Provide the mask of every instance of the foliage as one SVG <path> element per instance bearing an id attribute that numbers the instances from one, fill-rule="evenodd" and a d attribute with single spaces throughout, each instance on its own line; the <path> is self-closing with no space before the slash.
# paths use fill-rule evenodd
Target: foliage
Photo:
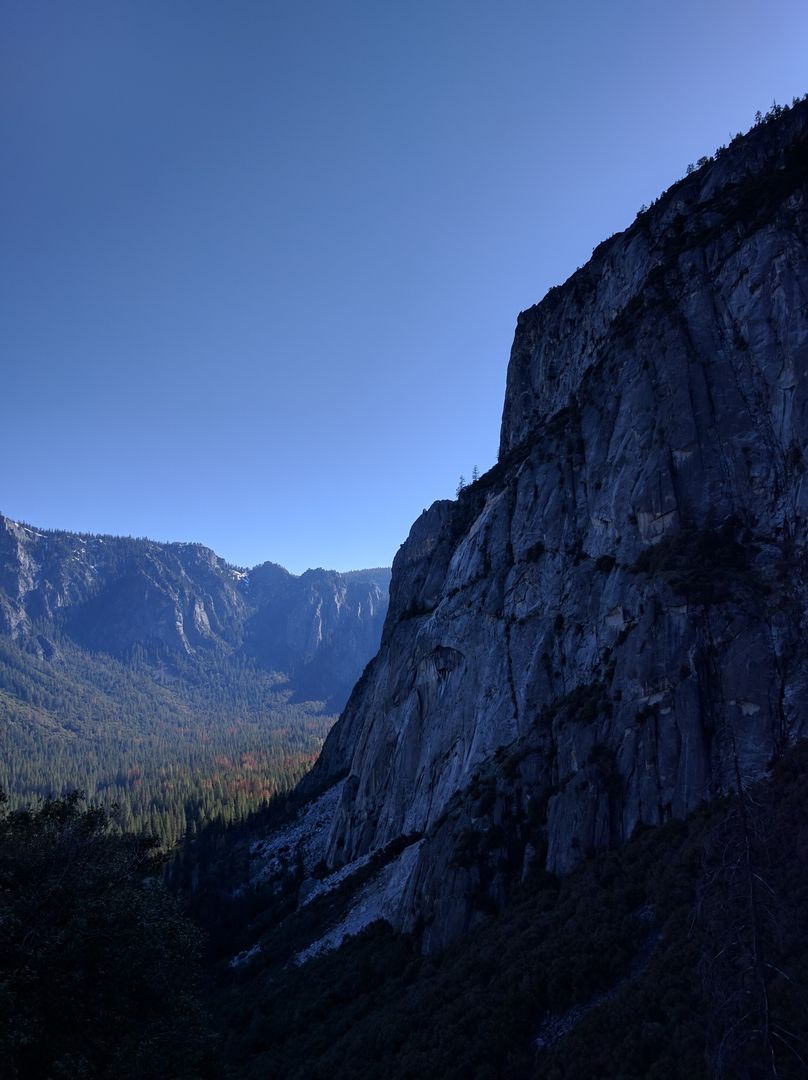
<path id="1" fill-rule="evenodd" d="M 0 636 L 0 784 L 8 793 L 12 806 L 24 806 L 31 798 L 57 796 L 78 787 L 96 801 L 120 806 L 115 825 L 128 832 L 153 831 L 169 846 L 214 820 L 238 822 L 280 793 L 290 790 L 312 764 L 334 719 L 315 702 L 296 703 L 278 680 L 249 661 L 222 656 L 160 658 L 138 648 L 126 661 L 78 648 L 66 639 L 58 640 L 58 655 L 50 660 Z"/>
<path id="2" fill-rule="evenodd" d="M 644 830 L 621 848 L 598 855 L 561 882 L 535 872 L 502 914 L 438 957 L 421 957 L 416 938 L 402 937 L 379 923 L 333 952 L 298 968 L 256 967 L 215 992 L 228 1036 L 226 1049 L 233 1077 L 296 1080 L 440 1077 L 444 1079 L 531 1077 L 540 1080 L 697 1080 L 721 1076 L 754 1080 L 772 1075 L 769 1055 L 761 1050 L 756 1013 L 742 1006 L 750 942 L 748 891 L 737 883 L 735 852 L 745 848 L 736 795 L 706 807 L 686 821 Z M 803 1077 L 808 1028 L 804 1004 L 808 975 L 808 939 L 804 933 L 808 885 L 808 816 L 804 796 L 808 775 L 808 745 L 802 744 L 776 768 L 773 781 L 745 793 L 756 821 L 750 851 L 752 871 L 760 876 L 767 909 L 764 962 L 773 1029 L 781 1033 L 776 1065 L 781 1080 Z M 608 753 L 596 746 L 592 756 L 599 767 L 609 768 Z M 724 1009 L 739 991 L 739 1011 Z"/>
<path id="3" fill-rule="evenodd" d="M 2 1076 L 22 1080 L 42 1078 L 161 1077 L 191 1078 L 212 1075 L 205 1063 L 210 1051 L 205 1018 L 195 991 L 200 936 L 156 879 L 155 840 L 114 834 L 107 813 L 74 793 L 33 808 L 3 813 L 0 819 L 0 1054 Z"/>
<path id="4" fill-rule="evenodd" d="M 764 113 L 760 110 L 756 111 L 753 123 L 747 132 L 776 121 L 789 112 L 791 108 L 796 108 L 808 100 L 808 92 L 801 97 L 793 96 L 791 106 L 787 104 L 781 105 L 774 101 L 768 110 Z M 728 147 L 721 143 L 712 155 L 702 155 L 695 164 L 689 163 L 686 168 L 686 177 L 690 177 L 703 169 L 726 154 Z M 745 138 L 744 134 L 739 132 L 730 140 L 729 147 L 734 146 Z M 646 213 L 649 208 L 644 203 L 639 212 L 638 217 Z M 651 205 L 655 205 L 660 199 L 654 199 Z"/>
<path id="5" fill-rule="evenodd" d="M 726 603 L 737 598 L 743 590 L 755 589 L 757 583 L 753 573 L 752 560 L 757 551 L 756 546 L 737 540 L 737 523 L 730 521 L 719 528 L 686 528 L 670 534 L 640 553 L 633 567 L 634 572 L 665 579 L 672 590 L 694 603 L 704 606 Z"/>

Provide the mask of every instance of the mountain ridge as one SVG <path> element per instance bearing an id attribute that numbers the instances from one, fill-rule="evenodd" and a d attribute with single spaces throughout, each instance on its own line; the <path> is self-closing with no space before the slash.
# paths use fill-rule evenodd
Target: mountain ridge
<path id="1" fill-rule="evenodd" d="M 191 654 L 209 649 L 245 650 L 265 667 L 288 672 L 292 654 L 304 648 L 303 636 L 312 656 L 340 643 L 340 618 L 367 622 L 366 640 L 345 643 L 342 657 L 322 676 L 305 675 L 302 692 L 321 693 L 333 700 L 346 695 L 370 655 L 381 627 L 386 606 L 383 569 L 358 570 L 345 574 L 314 567 L 297 576 L 271 560 L 246 569 L 228 563 L 205 545 L 189 542 L 160 543 L 150 539 L 74 533 L 64 530 L 42 530 L 0 515 L 0 631 L 14 638 L 29 634 L 34 623 L 58 622 L 58 628 L 82 646 L 120 656 L 136 645 L 159 646 Z M 250 624 L 269 606 L 276 621 L 278 607 L 283 606 L 282 625 L 274 625 L 270 652 L 250 640 Z M 322 605 L 327 593 L 331 604 L 326 623 L 303 630 L 300 610 L 315 599 Z M 355 648 L 363 663 L 350 663 L 339 676 L 335 667 Z"/>
<path id="2" fill-rule="evenodd" d="M 310 765 L 350 689 L 377 647 L 388 599 L 383 569 L 360 571 L 349 578 L 318 568 L 298 576 L 269 561 L 247 570 L 231 566 L 204 545 L 42 530 L 0 516 L 0 739 L 4 748 L 0 779 L 16 806 L 37 795 L 59 793 L 78 786 L 105 803 L 116 801 L 126 809 L 125 827 L 149 827 L 173 844 L 188 828 L 218 815 L 230 821 L 260 807 L 268 798 L 291 787 Z"/>

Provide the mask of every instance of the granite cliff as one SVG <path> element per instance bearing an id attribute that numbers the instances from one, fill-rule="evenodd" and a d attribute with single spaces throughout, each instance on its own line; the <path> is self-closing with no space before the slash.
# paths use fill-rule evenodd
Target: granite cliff
<path id="1" fill-rule="evenodd" d="M 623 842 L 639 827 L 686 815 L 700 803 L 763 775 L 773 757 L 805 733 L 808 722 L 806 599 L 808 377 L 808 106 L 804 102 L 752 129 L 661 196 L 631 227 L 600 245 L 585 266 L 518 319 L 507 377 L 499 463 L 452 501 L 438 501 L 418 518 L 394 562 L 390 603 L 379 652 L 359 681 L 304 790 L 344 783 L 323 841 L 326 864 L 336 870 L 400 844 L 409 845 L 388 870 L 384 915 L 397 929 L 422 931 L 426 951 L 442 947 L 503 903 L 511 886 L 532 864 L 565 874 L 587 853 Z"/>

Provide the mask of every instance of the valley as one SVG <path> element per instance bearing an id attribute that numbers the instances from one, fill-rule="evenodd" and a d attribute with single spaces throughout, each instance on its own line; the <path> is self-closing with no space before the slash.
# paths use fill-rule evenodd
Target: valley
<path id="1" fill-rule="evenodd" d="M 151 831 L 171 847 L 189 831 L 214 820 L 237 821 L 293 787 L 311 766 L 352 685 L 377 647 L 386 610 L 389 570 L 368 570 L 346 575 L 316 569 L 298 577 L 269 562 L 250 571 L 232 567 L 198 544 L 161 545 L 145 540 L 46 532 L 0 517 L 0 786 L 18 807 L 37 797 L 79 789 L 106 806 L 118 804 L 118 822 L 125 831 Z"/>

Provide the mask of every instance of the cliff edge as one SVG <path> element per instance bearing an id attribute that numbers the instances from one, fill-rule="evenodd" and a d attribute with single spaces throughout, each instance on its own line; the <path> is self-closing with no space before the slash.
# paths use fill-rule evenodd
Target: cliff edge
<path id="1" fill-rule="evenodd" d="M 640 824 L 658 824 L 763 774 L 772 758 L 805 732 L 808 721 L 806 614 L 808 384 L 808 106 L 805 101 L 754 129 L 664 194 L 627 229 L 596 249 L 589 263 L 518 319 L 507 378 L 499 464 L 454 500 L 437 502 L 417 520 L 396 558 L 381 649 L 352 694 L 309 783 L 318 786 L 347 776 L 327 840 L 327 863 L 336 868 L 407 837 L 420 840 L 400 882 L 393 923 L 402 930 L 422 929 L 427 950 L 442 947 L 505 899 L 510 883 L 539 860 L 555 873 L 568 872 L 585 854 L 626 840 Z"/>

